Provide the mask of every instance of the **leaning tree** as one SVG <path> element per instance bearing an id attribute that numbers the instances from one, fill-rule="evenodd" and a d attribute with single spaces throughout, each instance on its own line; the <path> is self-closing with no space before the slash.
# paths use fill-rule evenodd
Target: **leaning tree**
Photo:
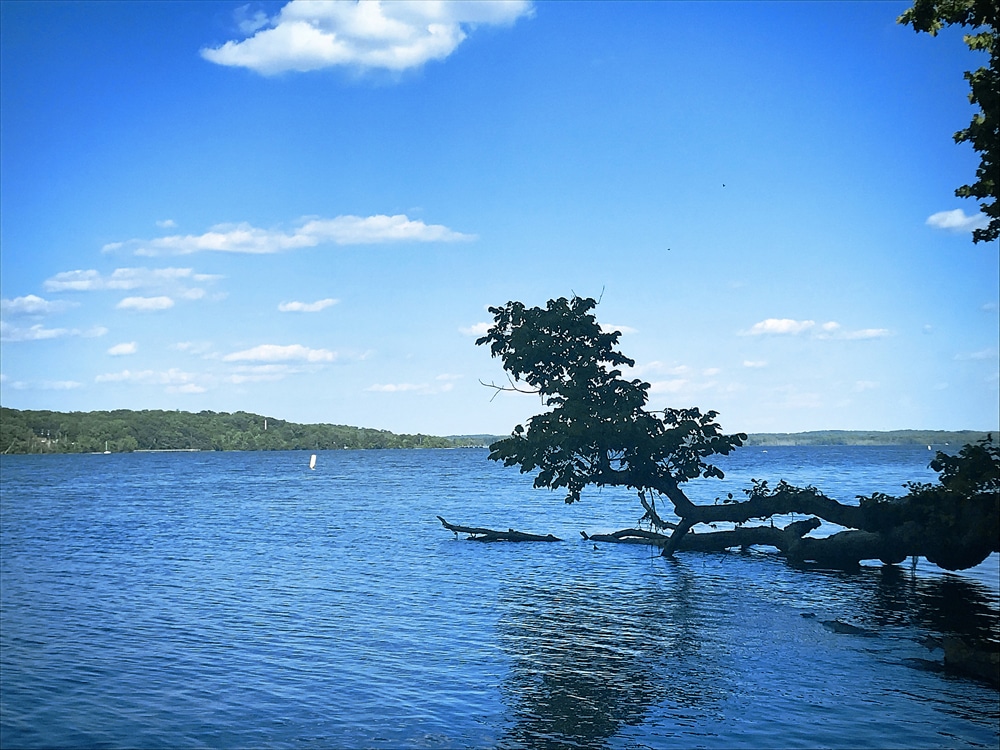
<path id="1" fill-rule="evenodd" d="M 604 332 L 593 314 L 595 299 L 576 297 L 550 300 L 544 308 L 529 308 L 517 301 L 489 308 L 495 322 L 476 345 L 489 345 L 492 355 L 501 359 L 511 384 L 493 388 L 538 393 L 547 409 L 491 446 L 490 458 L 535 474 L 534 487 L 564 490 L 567 504 L 578 501 L 585 486 L 614 486 L 635 489 L 651 529 L 631 529 L 588 538 L 600 541 L 634 541 L 661 546 L 666 557 L 683 550 L 715 551 L 757 545 L 774 546 L 792 562 L 843 568 L 856 568 L 863 559 L 894 563 L 920 555 L 943 568 L 957 570 L 975 566 L 1000 548 L 1000 448 L 990 438 L 964 447 L 956 457 L 938 453 L 931 465 L 940 475 L 938 484 L 910 484 L 904 497 L 876 493 L 854 505 L 840 503 L 811 486 L 797 487 L 781 481 L 773 487 L 756 480 L 741 501 L 729 496 L 721 504 L 703 505 L 691 501 L 683 487 L 694 478 L 722 478 L 724 473 L 710 462 L 713 456 L 728 454 L 746 442 L 746 434 L 724 434 L 716 420 L 717 412 L 692 409 L 647 410 L 650 383 L 624 377 L 621 369 L 635 364 L 617 349 L 621 332 Z M 819 518 L 844 529 L 820 539 L 807 535 L 822 524 Z M 775 528 L 772 517 L 801 513 L 811 517 Z M 669 502 L 678 522 L 665 521 L 659 512 Z M 731 522 L 735 528 L 723 531 L 705 530 L 719 522 Z M 457 531 L 486 532 L 490 530 L 451 527 Z"/>

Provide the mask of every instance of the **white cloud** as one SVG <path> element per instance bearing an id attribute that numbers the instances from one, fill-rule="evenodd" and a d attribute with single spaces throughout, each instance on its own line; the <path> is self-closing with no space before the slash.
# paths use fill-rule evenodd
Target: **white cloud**
<path id="1" fill-rule="evenodd" d="M 883 338 L 891 335 L 891 330 L 880 328 L 870 328 L 853 331 L 849 331 L 838 335 L 837 338 L 848 340 L 863 340 L 868 339 Z"/>
<path id="2" fill-rule="evenodd" d="M 761 368 L 766 367 L 768 363 L 766 361 L 760 360 L 756 361 L 746 360 L 743 362 L 743 366 L 749 368 Z"/>
<path id="3" fill-rule="evenodd" d="M 421 395 L 430 395 L 451 392 L 454 387 L 454 381 L 461 379 L 463 375 L 445 373 L 435 377 L 436 384 L 417 383 L 374 384 L 364 389 L 369 392 L 388 393 L 415 393 Z"/>
<path id="4" fill-rule="evenodd" d="M 880 384 L 875 381 L 858 380 L 854 385 L 853 390 L 856 392 L 862 392 L 878 388 Z"/>
<path id="5" fill-rule="evenodd" d="M 86 330 L 62 328 L 47 328 L 40 324 L 37 324 L 27 328 L 13 326 L 4 321 L 0 321 L 0 340 L 10 342 L 43 340 L 57 338 L 65 336 L 80 336 L 88 338 L 101 336 L 107 334 L 107 328 L 96 326 Z"/>
<path id="6" fill-rule="evenodd" d="M 188 341 L 172 344 L 171 348 L 175 350 L 185 352 L 194 355 L 206 355 L 212 350 L 212 344 L 209 342 L 193 342 Z"/>
<path id="7" fill-rule="evenodd" d="M 802 320 L 769 318 L 754 324 L 749 330 L 740 332 L 741 335 L 757 336 L 762 335 L 797 335 L 813 330 L 813 337 L 821 339 L 857 340 L 881 338 L 891 335 L 891 330 L 880 328 L 871 328 L 852 331 L 844 331 L 839 323 L 832 321 L 824 323 L 817 327 L 814 320 Z"/>
<path id="8" fill-rule="evenodd" d="M 298 368 L 285 364 L 270 364 L 266 365 L 246 365 L 235 367 L 235 372 L 226 379 L 233 384 L 240 384 L 254 382 L 275 382 L 283 379 L 290 374 L 299 372 Z"/>
<path id="9" fill-rule="evenodd" d="M 169 297 L 164 296 L 150 297 L 136 297 L 123 298 L 116 306 L 116 308 L 126 310 L 131 310 L 139 312 L 145 312 L 158 311 L 168 309 L 174 306 L 174 301 Z"/>
<path id="10" fill-rule="evenodd" d="M 612 333 L 617 331 L 623 334 L 623 335 L 634 334 L 638 332 L 635 328 L 628 326 L 605 325 L 601 323 L 600 327 L 603 333 Z"/>
<path id="11" fill-rule="evenodd" d="M 35 295 L 30 294 L 22 297 L 0 300 L 0 311 L 9 315 L 43 315 L 63 311 L 72 304 L 64 301 L 49 301 Z"/>
<path id="12" fill-rule="evenodd" d="M 339 300 L 327 298 L 312 303 L 308 303 L 296 301 L 280 303 L 278 307 L 280 312 L 319 312 L 338 303 Z"/>
<path id="13" fill-rule="evenodd" d="M 971 232 L 976 229 L 985 228 L 988 224 L 988 218 L 981 212 L 971 216 L 967 216 L 962 209 L 953 209 L 955 210 L 938 212 L 927 218 L 926 224 L 935 228 L 942 229 L 958 233 L 963 232 Z"/>
<path id="14" fill-rule="evenodd" d="M 137 239 L 105 246 L 105 250 L 127 247 L 140 256 L 184 255 L 199 252 L 219 252 L 253 254 L 270 254 L 325 244 L 346 245 L 376 244 L 394 242 L 449 242 L 474 240 L 475 236 L 454 231 L 442 225 L 429 225 L 401 214 L 392 216 L 378 215 L 363 217 L 344 215 L 330 219 L 307 217 L 289 232 L 278 229 L 263 229 L 247 223 L 215 225 L 201 235 L 173 235 L 147 240 Z"/>
<path id="15" fill-rule="evenodd" d="M 102 374 L 95 377 L 95 382 L 102 383 L 133 383 L 143 385 L 165 385 L 177 388 L 193 384 L 197 378 L 194 374 L 185 372 L 176 368 L 171 368 L 166 371 L 156 371 L 152 370 L 132 371 L 127 369 L 119 372 Z"/>
<path id="16" fill-rule="evenodd" d="M 44 282 L 43 287 L 48 291 L 93 291 L 146 289 L 169 290 L 178 289 L 181 294 L 185 293 L 185 284 L 190 283 L 202 284 L 214 281 L 222 277 L 208 274 L 197 274 L 190 268 L 118 268 L 109 275 L 104 275 L 94 269 L 65 271 L 58 273 Z"/>
<path id="17" fill-rule="evenodd" d="M 123 342 L 110 347 L 107 351 L 108 354 L 114 356 L 130 355 L 136 353 L 138 349 L 137 342 Z"/>
<path id="18" fill-rule="evenodd" d="M 989 347 L 975 352 L 956 355 L 955 360 L 992 360 L 997 359 L 998 355 L 997 349 L 993 347 Z"/>
<path id="19" fill-rule="evenodd" d="M 468 29 L 477 25 L 507 25 L 532 12 L 532 5 L 525 0 L 504 0 L 497 2 L 439 0 L 435 2 L 420 0 L 408 2 L 372 2 L 292 0 L 271 19 L 258 12 L 250 19 L 244 10 L 238 20 L 242 33 L 254 35 L 239 41 L 230 40 L 218 47 L 205 47 L 200 52 L 206 60 L 221 65 L 243 67 L 268 75 L 289 71 L 301 72 L 336 66 L 398 71 L 421 66 L 428 61 L 445 59 L 466 38 Z"/>
<path id="20" fill-rule="evenodd" d="M 459 332 L 464 335 L 471 336 L 481 337 L 486 335 L 489 329 L 493 324 L 490 322 L 481 322 L 471 325 L 473 326 L 459 328 Z"/>
<path id="21" fill-rule="evenodd" d="M 401 384 L 373 384 L 364 390 L 371 392 L 394 393 L 399 392 L 422 391 L 428 390 L 429 386 L 425 384 L 399 383 Z"/>
<path id="22" fill-rule="evenodd" d="M 188 394 L 194 394 L 203 393 L 207 391 L 206 387 L 193 383 L 185 383 L 185 384 L 174 386 L 169 386 L 165 389 L 167 393 Z"/>
<path id="23" fill-rule="evenodd" d="M 6 377 L 2 377 L 2 381 L 8 387 L 15 390 L 71 390 L 82 387 L 82 383 L 76 381 L 66 380 L 46 380 L 34 382 L 26 381 L 8 381 Z"/>
<path id="24" fill-rule="evenodd" d="M 652 394 L 671 393 L 676 393 L 683 389 L 688 382 L 686 379 L 672 379 L 672 380 L 652 382 L 649 392 Z"/>
<path id="25" fill-rule="evenodd" d="M 770 318 L 754 324 L 745 335 L 796 335 L 815 327 L 815 321 L 811 320 L 799 321 L 791 319 L 782 319 Z"/>
<path id="26" fill-rule="evenodd" d="M 672 366 L 660 361 L 651 361 L 649 363 L 638 365 L 631 369 L 636 375 L 656 374 L 679 375 L 690 375 L 693 371 L 691 367 L 686 365 L 680 365 Z"/>
<path id="27" fill-rule="evenodd" d="M 174 220 L 170 219 L 164 220 L 159 220 L 155 222 L 157 227 L 164 228 L 174 228 L 178 225 Z"/>
<path id="28" fill-rule="evenodd" d="M 278 362 L 287 361 L 303 361 L 312 363 L 321 362 L 333 362 L 337 357 L 337 353 L 324 349 L 314 349 L 297 344 L 289 345 L 264 344 L 250 349 L 229 354 L 222 358 L 226 362 L 243 361 Z"/>

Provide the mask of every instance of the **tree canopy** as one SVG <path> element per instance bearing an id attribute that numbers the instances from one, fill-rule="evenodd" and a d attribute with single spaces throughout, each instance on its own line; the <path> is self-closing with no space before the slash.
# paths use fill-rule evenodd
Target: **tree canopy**
<path id="1" fill-rule="evenodd" d="M 899 498 L 876 493 L 851 506 L 829 498 L 816 488 L 755 481 L 742 501 L 729 497 L 714 505 L 696 505 L 684 494 L 684 483 L 697 478 L 722 478 L 724 473 L 709 460 L 739 448 L 748 439 L 745 434 L 724 434 L 713 411 L 702 413 L 698 408 L 647 410 L 649 383 L 624 377 L 621 369 L 635 364 L 617 349 L 620 333 L 603 331 L 592 312 L 598 302 L 590 298 L 550 299 L 545 308 L 528 308 L 520 301 L 489 309 L 495 321 L 476 345 L 490 345 L 491 355 L 501 359 L 511 384 L 493 388 L 539 394 L 547 409 L 490 446 L 490 458 L 535 474 L 534 487 L 564 490 L 566 503 L 577 502 L 586 485 L 627 487 L 636 491 L 652 531 L 626 530 L 603 536 L 600 541 L 636 541 L 659 544 L 668 556 L 681 549 L 716 550 L 755 545 L 775 546 L 792 561 L 849 569 L 870 558 L 894 564 L 918 554 L 947 569 L 962 569 L 976 565 L 1000 548 L 1000 450 L 989 436 L 975 445 L 967 445 L 956 457 L 939 452 L 930 466 L 941 474 L 939 485 L 908 485 L 909 493 Z M 846 529 L 823 539 L 805 536 L 820 525 L 820 518 Z M 773 517 L 804 513 L 815 517 L 776 529 Z M 671 504 L 678 523 L 664 522 L 656 506 L 663 497 Z M 733 524 L 735 529 L 688 535 L 696 525 Z M 754 519 L 772 520 L 769 525 L 743 526 Z"/>
<path id="2" fill-rule="evenodd" d="M 973 231 L 973 242 L 992 241 L 1000 238 L 1000 205 L 997 201 L 997 194 L 1000 187 L 1000 50 L 997 46 L 997 33 L 1000 26 L 1000 4 L 995 0 L 915 0 L 914 5 L 898 18 L 898 23 L 909 25 L 917 32 L 925 32 L 935 36 L 944 27 L 954 25 L 971 28 L 972 32 L 964 35 L 964 40 L 971 50 L 988 52 L 990 64 L 964 74 L 970 85 L 969 101 L 980 109 L 973 117 L 969 126 L 956 132 L 953 137 L 956 143 L 969 142 L 981 157 L 975 182 L 960 187 L 954 192 L 958 197 L 978 199 L 982 211 L 989 219 L 988 226 Z"/>

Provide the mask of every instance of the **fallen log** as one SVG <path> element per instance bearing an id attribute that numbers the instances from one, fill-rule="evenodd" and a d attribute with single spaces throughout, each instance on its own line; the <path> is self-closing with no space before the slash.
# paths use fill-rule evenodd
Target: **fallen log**
<path id="1" fill-rule="evenodd" d="M 513 529 L 502 531 L 485 528 L 460 526 L 448 523 L 442 516 L 436 516 L 445 528 L 457 534 L 461 533 L 468 534 L 468 540 L 488 542 L 502 541 L 521 542 L 537 541 L 552 542 L 563 541 L 551 534 L 540 535 L 517 531 Z"/>

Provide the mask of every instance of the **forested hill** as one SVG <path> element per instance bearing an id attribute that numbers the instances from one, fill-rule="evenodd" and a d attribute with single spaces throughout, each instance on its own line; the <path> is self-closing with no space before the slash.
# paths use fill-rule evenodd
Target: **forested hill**
<path id="1" fill-rule="evenodd" d="M 937 449 L 947 445 L 958 447 L 985 438 L 988 433 L 971 431 L 900 430 L 892 431 L 857 431 L 828 430 L 794 433 L 759 433 L 749 435 L 746 445 L 754 446 L 839 445 L 930 445 Z"/>
<path id="2" fill-rule="evenodd" d="M 328 424 L 299 424 L 246 412 L 224 413 L 205 411 L 197 413 L 155 410 L 132 411 L 128 410 L 82 412 L 25 411 L 0 407 L 0 453 L 57 453 L 124 452 L 140 450 L 295 450 L 417 448 L 446 448 L 485 445 L 492 440 L 481 436 L 465 437 L 443 437 L 397 434 L 380 430 Z"/>

